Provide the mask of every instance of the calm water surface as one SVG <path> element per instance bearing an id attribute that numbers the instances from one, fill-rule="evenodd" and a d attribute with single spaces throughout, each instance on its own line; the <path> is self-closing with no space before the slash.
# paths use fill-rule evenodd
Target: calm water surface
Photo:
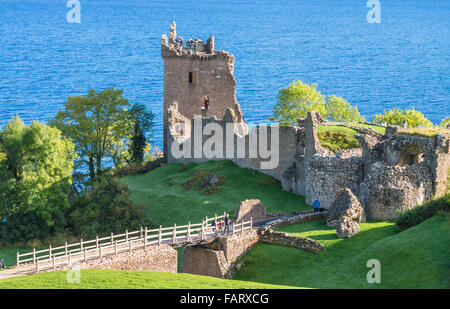
<path id="1" fill-rule="evenodd" d="M 168 32 L 170 22 L 176 19 L 178 31 L 185 39 L 198 37 L 205 40 L 211 35 L 216 35 L 216 49 L 226 49 L 236 56 L 237 96 L 248 123 L 263 123 L 271 113 L 279 89 L 294 80 L 317 84 L 322 93 L 341 96 L 357 106 L 362 114 L 371 120 L 374 114 L 394 107 L 419 109 L 431 120 L 436 123 L 450 114 L 449 100 L 450 94 L 450 1 L 381 0 L 381 24 L 369 24 L 366 19 L 367 9 L 365 0 L 305 0 L 213 1 L 193 0 L 173 1 L 164 0 L 134 1 L 81 0 L 81 24 L 69 24 L 66 20 L 66 0 L 0 0 L 0 129 L 14 115 L 18 114 L 28 122 L 32 120 L 45 121 L 54 116 L 69 96 L 84 94 L 91 88 L 102 89 L 112 86 L 124 89 L 126 97 L 132 102 L 144 103 L 156 114 L 157 124 L 153 140 L 157 145 L 162 146 L 163 63 L 160 54 L 160 35 Z"/>

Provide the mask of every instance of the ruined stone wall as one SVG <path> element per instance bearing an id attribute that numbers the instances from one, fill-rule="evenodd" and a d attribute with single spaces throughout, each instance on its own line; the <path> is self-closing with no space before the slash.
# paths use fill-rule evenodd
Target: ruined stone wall
<path id="1" fill-rule="evenodd" d="M 274 231 L 270 229 L 268 229 L 261 232 L 260 239 L 261 242 L 269 244 L 278 245 L 296 248 L 316 253 L 318 253 L 324 250 L 325 246 L 319 242 L 309 238 L 306 238 L 288 234 L 288 233 Z"/>
<path id="2" fill-rule="evenodd" d="M 377 162 L 372 165 L 370 170 L 361 186 L 361 194 L 367 218 L 378 220 L 385 220 L 397 217 L 400 211 L 402 212 L 422 203 L 431 197 L 432 193 L 432 179 L 428 168 L 425 164 L 410 166 L 395 166 L 384 164 L 381 162 Z"/>
<path id="3" fill-rule="evenodd" d="M 257 230 L 253 228 L 253 230 L 233 235 L 223 237 L 219 237 L 212 243 L 207 245 L 188 247 L 186 247 L 184 251 L 181 272 L 202 275 L 211 276 L 219 278 L 232 277 L 234 266 L 237 260 L 245 254 L 252 246 L 258 242 L 259 238 Z"/>
<path id="4" fill-rule="evenodd" d="M 363 170 L 363 161 L 361 157 L 339 158 L 316 155 L 310 159 L 307 168 L 307 179 L 306 202 L 311 205 L 314 200 L 319 200 L 321 204 L 321 207 L 328 208 L 332 205 L 336 198 L 336 195 L 346 188 L 350 188 L 354 194 L 358 196 L 360 192 L 360 185 L 363 181 L 364 177 Z"/>
<path id="5" fill-rule="evenodd" d="M 166 245 L 162 245 L 160 246 L 149 246 L 145 249 L 137 249 L 130 252 L 123 252 L 116 255 L 111 255 L 96 259 L 80 262 L 71 266 L 80 269 L 101 269 L 124 270 L 155 271 L 177 273 L 177 251 L 171 247 Z M 68 269 L 67 265 L 57 269 Z"/>

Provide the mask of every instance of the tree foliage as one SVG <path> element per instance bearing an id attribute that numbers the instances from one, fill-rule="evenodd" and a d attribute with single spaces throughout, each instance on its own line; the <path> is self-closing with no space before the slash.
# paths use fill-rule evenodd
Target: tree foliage
<path id="1" fill-rule="evenodd" d="M 95 235 L 106 235 L 112 232 L 123 232 L 124 230 L 139 229 L 140 226 L 146 226 L 151 227 L 151 222 L 149 222 L 145 215 L 143 206 L 136 204 L 129 199 L 129 191 L 126 185 L 121 184 L 117 179 L 109 175 L 104 175 L 96 182 L 88 193 L 75 200 L 72 205 L 70 215 L 70 227 L 74 233 L 83 237 L 95 237 Z"/>
<path id="2" fill-rule="evenodd" d="M 278 100 L 273 110 L 273 116 L 268 119 L 276 121 L 281 125 L 296 125 L 299 118 L 305 118 L 308 112 L 314 110 L 319 112 L 322 116 L 326 115 L 325 100 L 325 96 L 320 93 L 320 91 L 316 90 L 317 86 L 316 84 L 309 85 L 305 84 L 300 81 L 294 81 L 287 87 L 279 90 Z"/>
<path id="3" fill-rule="evenodd" d="M 132 123 L 134 124 L 134 128 L 129 149 L 129 153 L 130 157 L 129 161 L 130 163 L 141 164 L 145 159 L 149 152 L 151 148 L 150 144 L 148 142 L 150 138 L 154 124 L 154 115 L 151 111 L 147 110 L 143 104 L 134 104 L 129 111 Z M 148 139 L 147 139 L 144 132 L 148 132 Z"/>
<path id="4" fill-rule="evenodd" d="M 420 126 L 431 127 L 433 123 L 426 118 L 424 116 L 420 111 L 416 111 L 414 108 L 410 109 L 403 110 L 398 108 L 395 108 L 384 112 L 384 114 L 376 114 L 371 122 L 380 124 L 385 123 L 389 125 L 396 125 L 401 126 L 405 120 L 408 128 L 416 128 Z"/>
<path id="5" fill-rule="evenodd" d="M 361 122 L 365 121 L 365 118 L 361 116 L 356 106 L 352 106 L 343 98 L 332 95 L 327 97 L 326 110 L 326 117 L 332 121 L 339 122 Z"/>
<path id="6" fill-rule="evenodd" d="M 87 165 L 91 181 L 100 176 L 103 168 L 103 161 L 109 158 L 113 160 L 115 164 L 120 164 L 126 143 L 126 139 L 133 128 L 126 108 L 130 105 L 127 99 L 123 97 L 123 90 L 116 90 L 113 88 L 109 88 L 101 91 L 90 90 L 87 95 L 81 96 L 69 97 L 65 105 L 64 110 L 58 112 L 54 119 L 50 120 L 51 125 L 56 127 L 62 131 L 63 135 L 73 140 L 75 144 L 75 149 L 79 157 L 76 167 Z"/>
<path id="7" fill-rule="evenodd" d="M 268 119 L 276 121 L 281 125 L 296 125 L 299 118 L 305 118 L 310 111 L 316 111 L 320 113 L 323 118 L 328 118 L 333 121 L 340 122 L 353 122 L 365 121 L 365 118 L 361 116 L 357 108 L 352 106 L 344 99 L 333 95 L 327 97 L 323 95 L 317 89 L 317 85 L 313 84 L 309 85 L 305 84 L 300 81 L 294 81 L 287 87 L 279 90 L 278 100 L 273 110 L 273 116 Z"/>
<path id="8" fill-rule="evenodd" d="M 440 122 L 440 126 L 446 128 L 446 129 L 450 129 L 450 116 L 445 117 L 447 118 L 442 119 L 441 124 Z"/>
<path id="9" fill-rule="evenodd" d="M 19 117 L 13 117 L 7 124 L 5 128 L 0 134 L 0 152 L 4 153 L 0 157 L 0 218 L 7 218 L 1 225 L 2 238 L 7 239 L 28 239 L 46 236 L 46 234 L 62 229 L 65 224 L 64 211 L 69 207 L 68 194 L 70 189 L 74 155 L 74 146 L 72 142 L 61 137 L 61 133 L 58 129 L 50 127 L 38 122 L 33 122 L 27 127 Z"/>

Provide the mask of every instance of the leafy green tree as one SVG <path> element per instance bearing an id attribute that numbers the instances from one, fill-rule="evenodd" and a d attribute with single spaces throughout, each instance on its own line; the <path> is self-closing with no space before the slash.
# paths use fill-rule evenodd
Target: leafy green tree
<path id="1" fill-rule="evenodd" d="M 360 122 L 365 121 L 365 118 L 361 116 L 356 106 L 352 106 L 344 99 L 340 97 L 334 96 L 328 96 L 326 106 L 326 114 L 328 118 L 332 121 L 339 122 Z"/>
<path id="2" fill-rule="evenodd" d="M 320 93 L 320 91 L 316 90 L 317 86 L 316 84 L 309 85 L 305 84 L 300 81 L 294 81 L 287 87 L 279 90 L 278 100 L 273 110 L 273 116 L 268 119 L 276 121 L 281 125 L 296 125 L 299 118 L 305 118 L 308 112 L 315 110 L 321 114 L 321 115 L 326 117 L 325 96 Z"/>
<path id="3" fill-rule="evenodd" d="M 154 115 L 151 111 L 147 110 L 143 104 L 134 104 L 129 112 L 132 121 L 134 125 L 134 130 L 131 139 L 131 144 L 129 148 L 130 157 L 129 161 L 133 163 L 140 164 L 144 161 L 146 153 L 150 150 L 150 146 L 145 136 L 145 132 L 151 135 L 151 131 L 154 125 Z"/>
<path id="4" fill-rule="evenodd" d="M 408 128 L 416 128 L 420 126 L 431 127 L 432 123 L 426 118 L 424 116 L 420 111 L 416 111 L 414 108 L 410 109 L 404 110 L 397 108 L 395 108 L 388 111 L 385 111 L 384 114 L 377 114 L 372 120 L 373 123 L 379 123 L 377 124 L 385 123 L 389 125 L 396 125 L 401 126 L 405 120 Z"/>
<path id="5" fill-rule="evenodd" d="M 126 185 L 122 184 L 114 177 L 106 174 L 99 179 L 86 194 L 76 199 L 72 204 L 69 217 L 71 229 L 74 233 L 83 237 L 93 237 L 96 235 L 105 235 L 114 232 L 122 232 L 126 229 L 137 229 L 141 226 L 152 226 L 151 222 L 146 218 L 143 206 L 132 202 L 129 198 L 130 193 Z"/>
<path id="6" fill-rule="evenodd" d="M 130 105 L 127 99 L 123 97 L 123 90 L 115 90 L 113 87 L 99 92 L 91 89 L 87 95 L 81 96 L 69 97 L 65 105 L 64 110 L 58 112 L 54 119 L 50 120 L 50 124 L 61 130 L 64 136 L 71 138 L 74 142 L 79 159 L 76 163 L 76 168 L 87 164 L 91 181 L 96 180 L 102 173 L 102 164 L 104 160 L 118 157 L 118 150 L 125 148 L 127 138 L 133 127 L 127 110 L 125 109 Z"/>
<path id="7" fill-rule="evenodd" d="M 7 240 L 28 239 L 46 236 L 50 233 L 63 228 L 65 224 L 64 211 L 69 208 L 68 193 L 70 189 L 74 155 L 74 146 L 72 142 L 61 137 L 61 133 L 58 129 L 50 127 L 38 122 L 33 122 L 27 127 L 19 117 L 13 117 L 7 124 L 5 128 L 0 134 L 0 150 L 2 154 L 0 158 L 0 217 L 8 220 L 1 224 L 2 237 Z"/>
<path id="8" fill-rule="evenodd" d="M 445 117 L 447 118 L 442 119 L 441 124 L 440 122 L 440 126 L 446 128 L 446 129 L 450 129 L 450 116 Z"/>

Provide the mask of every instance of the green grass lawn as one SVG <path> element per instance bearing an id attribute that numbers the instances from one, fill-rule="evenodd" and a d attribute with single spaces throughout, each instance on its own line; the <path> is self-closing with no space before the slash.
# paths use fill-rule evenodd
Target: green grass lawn
<path id="1" fill-rule="evenodd" d="M 236 277 L 237 280 L 242 280 L 316 288 L 448 288 L 448 280 L 450 273 L 450 262 L 448 248 L 450 242 L 449 223 L 449 218 L 439 215 L 401 233 L 393 223 L 387 222 L 370 222 L 361 224 L 361 232 L 352 239 L 338 239 L 334 229 L 327 227 L 324 221 L 316 221 L 288 226 L 279 230 L 297 235 L 309 237 L 322 242 L 327 249 L 319 254 L 312 253 L 297 249 L 264 244 L 257 244 L 241 261 L 244 265 Z M 369 269 L 365 265 L 369 259 L 378 259 L 381 264 L 381 284 L 369 284 L 366 280 L 366 276 Z"/>
<path id="2" fill-rule="evenodd" d="M 276 212 L 289 213 L 294 210 L 311 210 L 310 206 L 306 205 L 304 197 L 288 192 L 282 191 L 280 182 L 272 177 L 250 169 L 243 169 L 238 167 L 231 161 L 224 160 L 222 161 L 211 161 L 199 164 L 169 164 L 142 175 L 123 177 L 121 181 L 127 184 L 131 192 L 130 198 L 134 201 L 145 205 L 146 214 L 155 225 L 171 226 L 175 223 L 179 225 L 185 225 L 189 221 L 194 224 L 202 221 L 206 216 L 211 217 L 215 214 L 221 215 L 225 211 L 231 214 L 235 212 L 240 202 L 246 199 L 260 199 L 269 212 Z M 223 182 L 215 188 L 213 193 L 205 194 L 204 189 L 198 188 L 198 184 L 204 174 L 209 172 L 222 176 Z M 192 188 L 187 189 L 187 182 Z"/>
<path id="3" fill-rule="evenodd" d="M 364 127 L 370 128 L 374 130 L 379 133 L 384 135 L 386 130 L 386 128 L 385 127 L 373 124 L 374 125 L 364 123 L 360 123 L 354 122 L 353 123 L 349 123 L 350 125 Z"/>
<path id="4" fill-rule="evenodd" d="M 339 150 L 356 148 L 360 147 L 359 141 L 354 137 L 354 134 L 358 134 L 358 131 L 347 127 L 335 125 L 323 125 L 319 126 L 317 132 L 319 140 L 322 146 L 325 147 L 334 152 Z"/>
<path id="5" fill-rule="evenodd" d="M 81 270 L 80 283 L 69 283 L 67 280 L 68 271 L 64 271 L 50 272 L 1 280 L 0 283 L 0 289 L 107 289 L 263 289 L 294 288 L 286 286 L 272 285 L 259 283 L 219 279 L 210 277 L 187 274 L 178 274 L 157 272 L 143 271 L 103 270 Z"/>
<path id="6" fill-rule="evenodd" d="M 16 254 L 17 250 L 19 250 L 20 252 L 21 249 L 0 249 L 0 258 L 3 258 L 5 262 L 6 265 L 9 266 L 14 265 L 16 262 Z"/>

